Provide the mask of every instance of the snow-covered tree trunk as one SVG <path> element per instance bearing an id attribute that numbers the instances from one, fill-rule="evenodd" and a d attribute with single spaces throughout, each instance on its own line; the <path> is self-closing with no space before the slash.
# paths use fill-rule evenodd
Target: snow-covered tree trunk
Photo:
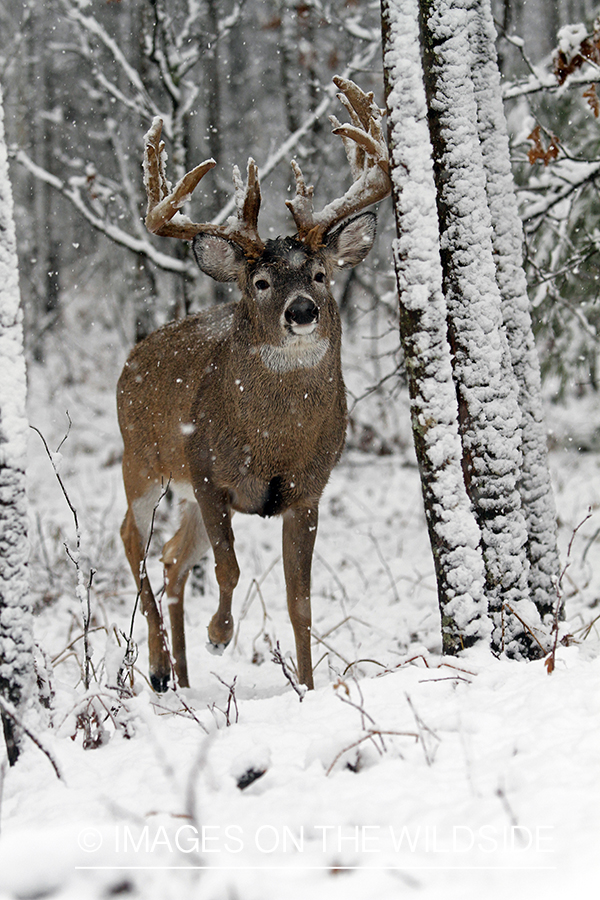
<path id="1" fill-rule="evenodd" d="M 478 115 L 478 130 L 486 178 L 487 199 L 492 221 L 492 240 L 497 281 L 502 300 L 502 310 L 513 370 L 518 384 L 521 419 L 521 471 L 518 485 L 528 533 L 527 548 L 530 594 L 541 615 L 551 612 L 556 598 L 556 584 L 559 573 L 559 561 L 556 543 L 556 514 L 548 467 L 546 436 L 543 421 L 540 372 L 531 323 L 530 307 L 522 261 L 522 226 L 518 211 L 510 163 L 508 136 L 502 101 L 500 79 L 495 46 L 495 33 L 490 0 L 477 0 L 471 20 L 472 76 Z"/>
<path id="2" fill-rule="evenodd" d="M 4 135 L 2 93 L 0 88 L 0 697 L 14 708 L 21 711 L 30 695 L 33 673 L 33 645 L 27 574 L 26 499 L 25 468 L 27 428 L 25 409 L 26 389 L 17 259 L 12 200 Z M 4 709 L 1 716 L 9 760 L 12 765 L 18 757 L 20 736 L 15 720 Z"/>
<path id="3" fill-rule="evenodd" d="M 540 623 L 534 607 L 528 601 L 527 533 L 518 486 L 521 464 L 521 438 L 519 397 L 504 328 L 492 248 L 492 223 L 487 201 L 485 172 L 479 139 L 477 109 L 472 78 L 470 27 L 475 0 L 420 0 L 425 79 L 437 193 L 444 291 L 448 308 L 448 328 L 453 354 L 454 379 L 457 388 L 465 481 L 481 531 L 489 606 L 494 620 L 493 647 L 516 656 L 532 653 L 530 634 L 523 627 L 524 620 L 534 627 Z"/>
<path id="4" fill-rule="evenodd" d="M 393 188 L 398 237 L 393 251 L 400 295 L 402 338 L 406 355 L 413 411 L 413 428 L 438 579 L 443 621 L 448 599 L 448 576 L 456 559 L 439 540 L 447 521 L 457 545 L 469 533 L 463 567 L 474 584 L 483 572 L 486 603 L 492 622 L 492 648 L 517 657 L 537 655 L 543 643 L 541 617 L 552 608 L 557 567 L 554 509 L 542 422 L 540 381 L 521 261 L 521 235 L 510 168 L 489 0 L 381 0 Z M 481 594 L 469 588 L 474 603 L 457 602 L 456 606 L 471 610 L 469 634 L 484 635 L 488 626 Z M 460 646 L 459 629 L 444 646 Z M 480 558 L 472 535 L 480 535 Z"/>
<path id="5" fill-rule="evenodd" d="M 447 333 L 447 311 L 442 285 L 438 221 L 418 32 L 418 0 L 383 0 L 382 9 L 384 64 L 394 205 L 398 235 L 393 247 L 400 306 L 400 327 L 408 374 L 414 439 L 421 477 L 425 509 L 436 570 L 444 652 L 454 653 L 480 639 L 489 639 L 491 629 L 483 590 L 484 570 L 480 546 L 480 531 L 472 512 L 463 477 L 461 443 L 458 430 L 458 412 Z"/>

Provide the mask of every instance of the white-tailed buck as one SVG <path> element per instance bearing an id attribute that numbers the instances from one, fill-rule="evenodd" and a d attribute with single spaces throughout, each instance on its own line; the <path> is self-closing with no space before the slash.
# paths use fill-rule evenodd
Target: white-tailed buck
<path id="1" fill-rule="evenodd" d="M 118 415 L 124 443 L 123 471 L 128 507 L 121 533 L 148 626 L 150 678 L 155 691 L 165 691 L 174 674 L 180 686 L 189 686 L 184 633 L 183 593 L 188 574 L 212 545 L 220 594 L 218 608 L 208 627 L 209 641 L 220 649 L 229 643 L 233 632 L 232 594 L 239 577 L 231 521 L 232 511 L 283 518 L 283 560 L 289 613 L 294 631 L 300 682 L 312 689 L 310 579 L 319 500 L 345 441 L 346 405 L 340 360 L 341 325 L 337 307 L 329 288 L 334 269 L 354 266 L 364 259 L 374 242 L 376 219 L 373 213 L 355 214 L 390 193 L 387 158 L 378 106 L 352 82 L 334 79 L 353 122 L 343 126 L 333 117 L 334 132 L 343 138 L 355 181 L 345 195 L 315 214 L 311 194 L 295 161 L 296 196 L 288 202 L 298 234 L 263 242 L 256 227 L 261 197 L 256 166 L 250 159 L 245 187 L 235 169 L 237 214 L 224 225 L 195 224 L 177 211 L 215 161 L 208 160 L 183 177 L 173 190 L 167 181 L 161 119 L 155 119 L 146 137 L 144 167 L 148 206 L 146 226 L 153 233 L 192 241 L 198 267 L 218 282 L 238 282 L 242 298 L 165 326 L 134 347 L 118 383 Z M 144 567 L 155 505 L 168 483 L 182 499 L 181 526 L 163 548 L 167 602 L 171 620 L 173 671 L 157 606 Z"/>

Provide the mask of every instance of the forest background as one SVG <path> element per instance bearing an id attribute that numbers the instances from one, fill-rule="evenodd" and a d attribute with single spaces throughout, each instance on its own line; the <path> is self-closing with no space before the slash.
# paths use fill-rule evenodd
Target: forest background
<path id="1" fill-rule="evenodd" d="M 206 0 L 202 2 L 7 2 L 0 11 L 0 71 L 11 165 L 29 377 L 30 419 L 46 436 L 83 521 L 83 567 L 94 567 L 93 617 L 98 684 L 108 684 L 119 628 L 125 628 L 134 594 L 117 539 L 123 501 L 117 486 L 120 449 L 112 400 L 118 370 L 133 342 L 169 319 L 224 300 L 226 293 L 196 273 L 186 246 L 154 241 L 143 229 L 142 139 L 152 115 L 164 114 L 175 173 L 213 155 L 219 165 L 196 199 L 203 220 L 229 214 L 231 167 L 251 154 L 260 163 L 264 202 L 261 222 L 271 236 L 290 231 L 283 200 L 291 191 L 290 158 L 297 157 L 323 203 L 343 192 L 347 176 L 341 150 L 331 138 L 326 114 L 336 111 L 331 75 L 348 74 L 383 102 L 380 7 L 378 3 Z M 289 759 L 301 770 L 318 762 L 327 776 L 347 764 L 370 773 L 372 793 L 382 797 L 387 774 L 372 759 L 403 757 L 402 730 L 416 732 L 424 771 L 417 779 L 421 793 L 400 798 L 431 844 L 411 850 L 410 861 L 430 861 L 433 823 L 473 830 L 498 819 L 479 818 L 485 803 L 466 808 L 454 796 L 457 815 L 436 816 L 431 768 L 437 758 L 440 787 L 451 779 L 452 759 L 432 749 L 454 732 L 441 711 L 452 695 L 439 693 L 434 703 L 420 695 L 419 678 L 438 681 L 439 629 L 412 450 L 390 249 L 394 230 L 390 203 L 380 205 L 377 246 L 368 263 L 336 285 L 345 328 L 345 370 L 351 410 L 347 460 L 334 477 L 322 528 L 334 537 L 322 550 L 316 593 L 341 605 L 329 622 L 319 622 L 329 680 L 334 683 L 349 662 L 366 655 L 360 674 L 414 662 L 400 692 L 425 704 L 427 724 L 408 702 L 408 720 L 389 714 L 393 690 L 363 684 L 360 725 L 345 722 L 323 736 L 336 697 L 313 701 L 311 723 L 300 725 L 275 667 L 259 666 L 285 628 L 280 605 L 269 598 L 268 577 L 277 560 L 277 535 L 242 537 L 255 578 L 248 577 L 245 606 L 258 615 L 215 680 L 198 654 L 195 701 L 208 707 L 218 735 L 207 747 L 187 730 L 192 719 L 171 708 L 171 727 L 153 724 L 140 706 L 94 733 L 100 748 L 113 730 L 120 736 L 134 720 L 160 789 L 127 786 L 115 776 L 128 754 L 92 764 L 64 749 L 64 736 L 80 737 L 78 715 L 90 700 L 81 696 L 81 620 L 73 568 L 62 542 L 73 542 L 72 519 L 37 436 L 33 436 L 30 467 L 32 592 L 43 646 L 55 679 L 56 751 L 76 788 L 67 795 L 48 788 L 44 760 L 25 759 L 21 773 L 4 791 L 4 880 L 8 896 L 32 896 L 41 889 L 65 897 L 84 882 L 73 881 L 74 850 L 83 826 L 118 829 L 135 806 L 135 823 L 173 821 L 184 806 L 194 826 L 201 819 L 192 785 L 202 771 L 205 821 L 216 822 L 224 794 L 210 783 L 221 777 L 237 780 L 250 769 L 270 771 L 268 787 L 253 789 L 272 804 L 241 813 L 228 799 L 220 823 L 225 830 L 229 815 L 254 835 L 268 820 L 281 836 L 288 820 L 268 818 L 296 801 L 303 821 L 318 821 L 316 810 L 303 807 L 308 781 L 290 779 Z M 553 72 L 553 52 L 560 42 L 572 49 L 593 29 L 594 3 L 531 1 L 495 4 L 499 58 L 525 242 L 525 263 L 542 371 L 563 557 L 571 563 L 563 586 L 569 602 L 568 631 L 593 639 L 600 573 L 594 564 L 598 526 L 587 514 L 600 500 L 597 475 L 598 307 L 598 103 L 592 86 L 596 69 L 574 72 L 563 85 Z M 572 841 L 562 840 L 558 868 L 587 878 L 597 818 L 590 813 L 590 738 L 582 721 L 591 710 L 583 682 L 574 682 L 588 649 L 576 661 L 563 649 L 572 684 L 547 690 L 511 669 L 496 676 L 479 660 L 455 677 L 480 683 L 478 719 L 459 704 L 457 715 L 468 734 L 484 718 L 495 690 L 518 728 L 505 742 L 489 788 L 510 827 L 549 827 L 551 799 L 542 792 L 557 759 L 569 762 L 554 792 L 567 795 Z M 535 732 L 537 753 L 517 775 L 541 779 L 529 790 L 507 778 L 516 796 L 508 797 L 505 779 L 510 752 L 527 728 Z M 327 823 L 379 822 L 382 810 L 360 819 L 360 792 L 349 790 L 356 808 L 350 811 L 316 779 L 310 788 L 324 796 Z M 131 864 L 126 875 L 89 875 L 88 895 L 149 890 Z M 22 862 L 32 822 L 39 831 L 34 847 L 46 845 L 55 810 L 68 850 L 55 848 L 33 868 Z M 331 892 L 331 871 L 365 858 L 356 845 L 339 843 L 327 855 L 314 889 Z M 575 721 L 563 748 L 551 752 L 558 701 L 573 703 Z M 276 890 L 276 886 L 209 872 L 209 891 Z M 271 724 L 284 714 L 303 753 L 300 763 Z M 397 736 L 365 729 L 366 702 Z M 237 677 L 243 727 L 231 738 L 233 686 Z M 502 715 L 484 730 L 486 749 L 498 741 Z M 437 872 L 405 884 L 435 893 Z M 94 788 L 94 777 L 118 781 L 109 799 Z M 469 886 L 492 893 L 482 869 Z M 531 689 L 535 709 L 513 703 Z M 251 697 L 267 698 L 260 713 L 246 706 Z M 190 753 L 171 748 L 173 729 Z M 146 855 L 169 853 L 156 839 Z M 205 613 L 197 612 L 193 623 L 202 635 Z M 586 774 L 570 784 L 577 763 Z M 392 888 L 380 873 L 382 896 Z M 169 767 L 185 774 L 176 785 Z M 467 881 L 452 885 L 465 897 Z M 357 583 L 365 601 L 356 609 Z"/>

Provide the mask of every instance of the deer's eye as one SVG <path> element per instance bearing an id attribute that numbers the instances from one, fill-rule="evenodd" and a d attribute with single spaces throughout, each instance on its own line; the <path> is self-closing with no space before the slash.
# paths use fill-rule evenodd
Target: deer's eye
<path id="1" fill-rule="evenodd" d="M 264 291 L 269 289 L 270 285 L 268 281 L 264 279 L 257 279 L 255 282 L 255 288 L 259 291 Z"/>
<path id="2" fill-rule="evenodd" d="M 325 273 L 320 271 L 314 275 L 314 281 L 318 283 L 324 283 L 326 279 Z"/>

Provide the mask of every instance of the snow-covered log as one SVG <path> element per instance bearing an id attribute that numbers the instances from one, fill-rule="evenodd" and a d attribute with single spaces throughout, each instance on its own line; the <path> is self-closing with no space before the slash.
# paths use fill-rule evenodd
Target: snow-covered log
<path id="1" fill-rule="evenodd" d="M 27 427 L 25 409 L 26 388 L 16 246 L 11 188 L 9 183 L 7 156 L 4 137 L 2 95 L 0 90 L 0 405 L 0 694 L 11 706 L 21 709 L 28 699 L 33 675 L 33 645 L 27 573 L 26 497 L 25 470 Z M 14 763 L 19 753 L 19 730 L 13 718 L 2 712 L 2 721 L 9 761 Z"/>
<path id="2" fill-rule="evenodd" d="M 398 235 L 393 248 L 399 296 L 401 333 L 410 388 L 413 433 L 420 471 L 428 527 L 436 569 L 444 651 L 452 654 L 480 639 L 489 640 L 491 628 L 483 591 L 484 573 L 479 531 L 466 490 L 461 466 L 462 452 L 458 426 L 458 412 L 447 333 L 447 309 L 443 293 L 436 200 L 419 45 L 418 22 L 418 0 L 383 0 L 384 61 L 394 205 Z"/>
<path id="3" fill-rule="evenodd" d="M 495 45 L 495 33 L 490 0 L 478 0 L 474 7 L 471 20 L 472 78 L 478 117 L 478 129 L 486 180 L 487 199 L 492 221 L 492 241 L 497 281 L 502 300 L 502 314 L 510 351 L 512 366 L 518 386 L 521 415 L 521 471 L 518 485 L 528 532 L 527 553 L 529 564 L 529 584 L 531 597 L 542 615 L 551 612 L 556 601 L 556 585 L 559 574 L 559 562 L 556 541 L 556 513 L 547 460 L 547 446 L 542 407 L 540 371 L 531 322 L 530 307 L 522 261 L 522 225 L 519 217 L 510 162 L 508 138 Z"/>

